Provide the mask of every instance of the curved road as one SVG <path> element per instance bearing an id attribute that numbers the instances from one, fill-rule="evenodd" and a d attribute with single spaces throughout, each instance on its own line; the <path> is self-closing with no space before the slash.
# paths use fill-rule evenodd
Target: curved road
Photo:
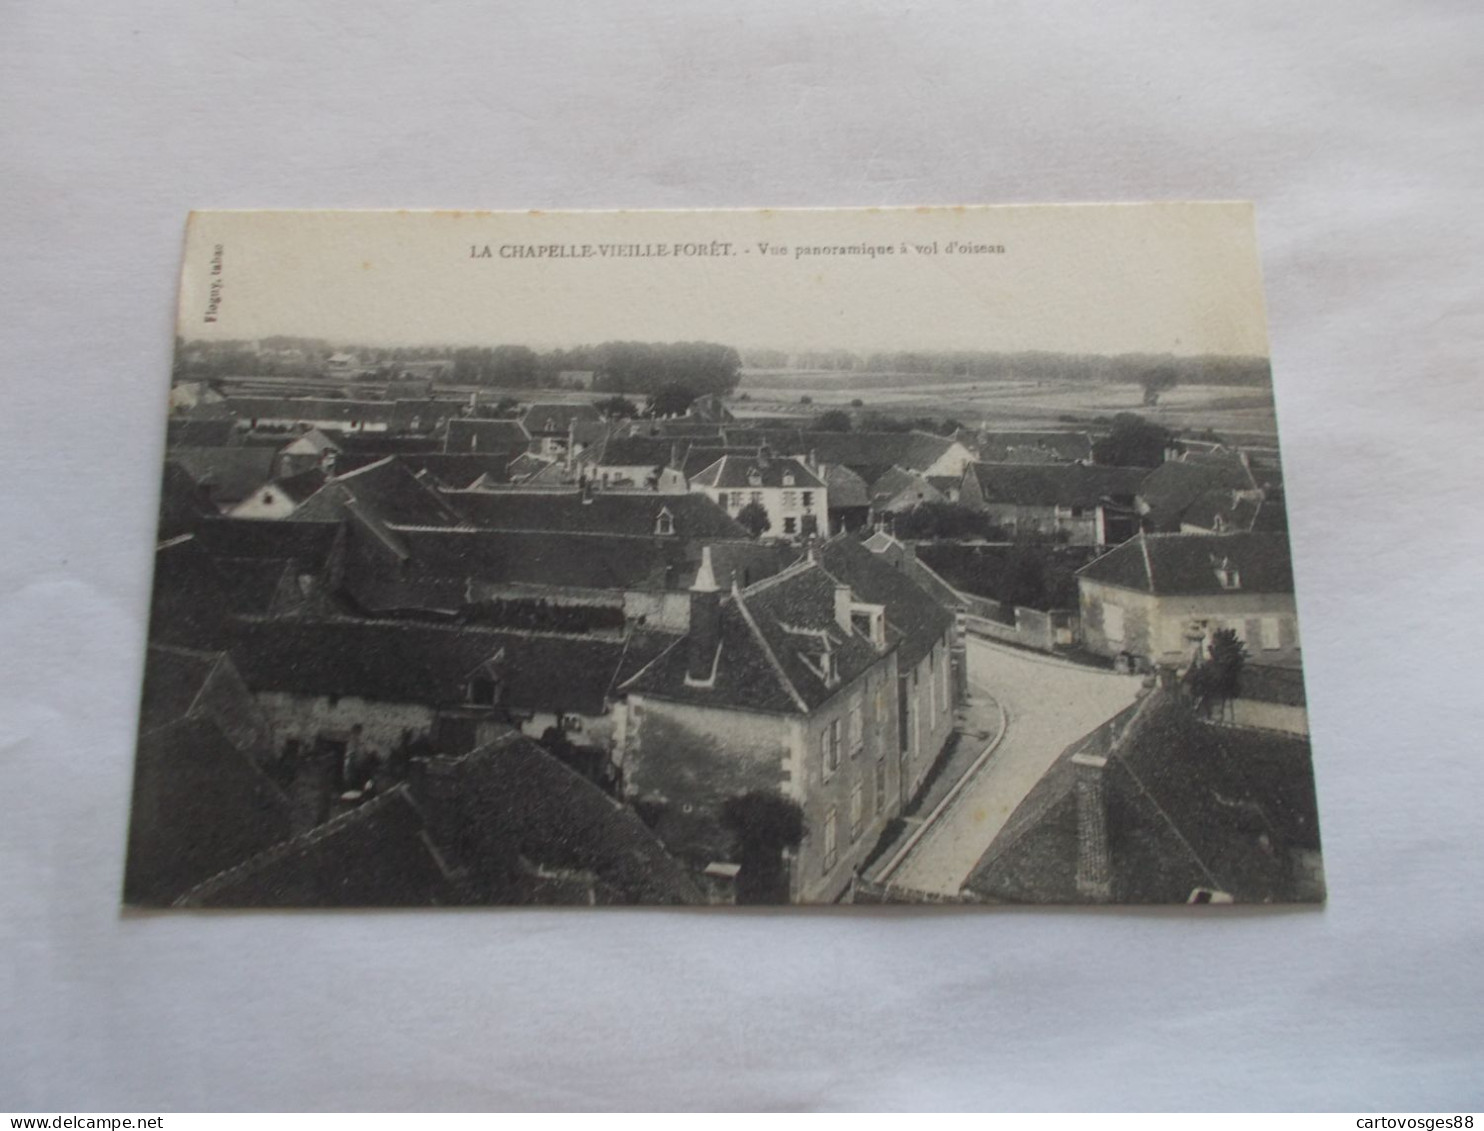
<path id="1" fill-rule="evenodd" d="M 1114 674 L 968 637 L 968 676 L 1004 707 L 1008 722 L 1003 740 L 987 762 L 890 877 L 891 884 L 954 896 L 1010 815 L 1065 748 L 1134 701 L 1142 677 Z"/>

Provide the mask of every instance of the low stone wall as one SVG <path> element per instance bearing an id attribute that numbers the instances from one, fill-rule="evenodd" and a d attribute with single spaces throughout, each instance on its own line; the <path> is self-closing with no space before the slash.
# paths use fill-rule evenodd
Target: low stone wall
<path id="1" fill-rule="evenodd" d="M 970 597 L 972 611 L 964 614 L 965 631 L 989 638 L 1050 653 L 1072 648 L 1077 642 L 1076 613 L 1060 610 L 1048 612 L 1017 606 L 1007 606 L 981 597 Z"/>

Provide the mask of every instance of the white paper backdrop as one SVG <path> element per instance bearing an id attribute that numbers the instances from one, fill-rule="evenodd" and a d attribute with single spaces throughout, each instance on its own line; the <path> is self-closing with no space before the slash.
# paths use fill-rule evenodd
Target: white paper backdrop
<path id="1" fill-rule="evenodd" d="M 802 3 L 87 3 L 10 0 L 0 5 L 0 531 L 0 1108 L 60 1110 L 469 1107 L 1469 1108 L 1484 1099 L 1480 581 L 1481 126 L 1484 12 L 1477 3 L 1178 4 Z M 1249 197 L 1258 203 L 1295 543 L 1331 903 L 1323 913 L 718 914 L 510 912 L 123 917 L 117 907 L 181 229 L 190 207 L 604 207 L 893 204 Z"/>

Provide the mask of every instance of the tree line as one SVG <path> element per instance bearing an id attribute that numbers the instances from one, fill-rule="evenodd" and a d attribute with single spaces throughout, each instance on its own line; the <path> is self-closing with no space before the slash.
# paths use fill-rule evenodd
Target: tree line
<path id="1" fill-rule="evenodd" d="M 1011 352 L 977 351 L 885 351 L 862 353 L 843 350 L 787 351 L 772 349 L 749 349 L 743 355 L 743 364 L 754 369 L 913 375 L 953 379 L 1117 382 L 1150 385 L 1151 374 L 1161 389 L 1178 384 L 1265 386 L 1272 382 L 1267 358 L 1213 355 L 1184 357 L 1141 353 L 1107 356 L 1034 351 Z"/>
<path id="2" fill-rule="evenodd" d="M 734 391 L 740 378 L 741 358 L 734 348 L 710 342 L 680 342 L 666 343 L 616 341 L 538 353 L 526 346 L 469 347 L 452 350 L 453 382 L 508 387 L 556 387 L 576 382 L 587 388 L 587 378 L 570 376 L 591 374 L 591 389 L 603 392 L 652 396 L 668 386 L 682 386 L 696 396 L 711 394 L 726 396 Z"/>

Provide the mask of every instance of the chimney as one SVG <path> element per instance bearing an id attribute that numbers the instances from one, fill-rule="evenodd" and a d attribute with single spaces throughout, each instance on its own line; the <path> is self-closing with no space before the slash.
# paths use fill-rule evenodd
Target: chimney
<path id="1" fill-rule="evenodd" d="M 690 622 L 687 635 L 687 650 L 688 660 L 685 684 L 692 687 L 711 687 L 714 681 L 720 630 L 720 593 L 713 570 L 710 546 L 703 548 L 701 562 L 690 592 Z"/>
<path id="2" fill-rule="evenodd" d="M 1076 882 L 1079 893 L 1095 902 L 1106 902 L 1112 899 L 1111 861 L 1108 840 L 1104 773 L 1107 763 L 1107 757 L 1080 752 L 1072 756 L 1075 778 L 1078 845 Z"/>
<path id="3" fill-rule="evenodd" d="M 834 587 L 834 616 L 837 624 L 848 637 L 852 631 L 851 613 L 852 595 L 850 587 L 845 584 L 837 582 Z"/>
<path id="4" fill-rule="evenodd" d="M 668 467 L 679 470 L 683 465 L 681 457 L 681 446 L 678 440 L 672 443 Z"/>
<path id="5" fill-rule="evenodd" d="M 769 465 L 771 456 L 771 452 L 767 443 L 762 443 L 759 448 L 756 463 L 759 470 L 766 469 Z"/>

